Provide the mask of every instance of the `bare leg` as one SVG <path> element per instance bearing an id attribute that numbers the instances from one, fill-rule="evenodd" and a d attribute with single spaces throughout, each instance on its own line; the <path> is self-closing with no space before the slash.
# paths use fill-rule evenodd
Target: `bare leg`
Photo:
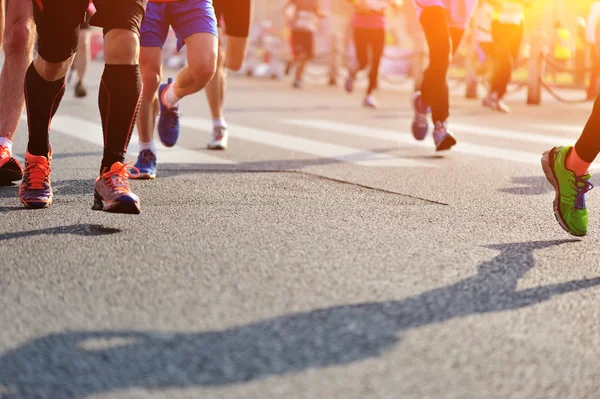
<path id="1" fill-rule="evenodd" d="M 91 33 L 89 29 L 82 29 L 79 34 L 78 50 L 75 57 L 74 63 L 74 67 L 78 77 L 78 85 L 85 87 L 84 81 L 88 66 L 91 59 L 90 44 L 91 37 Z"/>
<path id="2" fill-rule="evenodd" d="M 17 128 L 24 108 L 24 98 L 23 85 L 26 71 L 31 62 L 34 39 L 34 28 L 32 14 L 32 5 L 31 1 L 15 0 L 8 0 L 7 5 L 4 40 L 5 61 L 0 76 L 0 137 L 6 137 L 12 141 Z M 0 1 L 0 15 L 4 12 L 3 1 Z M 0 29 L 5 19 L 3 14 L 0 19 Z M 0 45 L 2 41 L 0 33 Z"/>
<path id="3" fill-rule="evenodd" d="M 139 114 L 137 122 L 137 129 L 140 142 L 147 143 L 151 142 L 153 138 L 157 115 L 159 111 L 159 107 L 157 91 L 161 81 L 162 73 L 162 50 L 158 47 L 142 47 L 140 53 L 140 64 L 143 83 L 142 97 Z"/>
<path id="4" fill-rule="evenodd" d="M 180 99 L 184 97 L 195 93 L 205 88 L 215 74 L 218 46 L 218 41 L 217 37 L 209 33 L 199 33 L 190 36 L 185 40 L 187 51 L 188 65 L 180 71 L 173 86 L 174 94 Z"/>
<path id="5" fill-rule="evenodd" d="M 226 55 L 219 41 L 219 50 L 217 62 L 217 68 L 214 76 L 207 86 L 206 91 L 207 99 L 211 110 L 212 118 L 215 119 L 220 119 L 224 117 L 223 112 L 225 88 L 226 84 L 226 72 L 224 64 L 226 59 Z"/>

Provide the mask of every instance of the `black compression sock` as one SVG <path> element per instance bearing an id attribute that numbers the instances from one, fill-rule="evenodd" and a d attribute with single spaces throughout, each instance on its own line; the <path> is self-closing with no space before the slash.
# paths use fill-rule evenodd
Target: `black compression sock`
<path id="1" fill-rule="evenodd" d="M 50 122 L 58 108 L 65 91 L 66 81 L 64 77 L 53 82 L 49 82 L 40 76 L 32 63 L 26 73 L 24 90 L 27 107 L 29 132 L 28 152 L 33 155 L 46 156 L 50 150 L 49 134 Z"/>
<path id="2" fill-rule="evenodd" d="M 142 80 L 139 65 L 106 65 L 104 71 L 99 91 L 99 106 L 103 125 L 104 141 L 104 153 L 102 163 L 102 170 L 107 170 L 114 162 L 123 162 L 139 110 L 142 86 Z"/>

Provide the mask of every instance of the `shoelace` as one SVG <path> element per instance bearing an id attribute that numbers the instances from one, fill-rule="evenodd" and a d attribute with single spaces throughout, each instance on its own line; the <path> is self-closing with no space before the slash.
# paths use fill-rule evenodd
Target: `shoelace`
<path id="1" fill-rule="evenodd" d="M 575 189 L 577 193 L 575 200 L 575 209 L 585 209 L 586 207 L 585 198 L 585 194 L 593 188 L 593 184 L 587 180 L 577 176 L 575 178 Z"/>
<path id="2" fill-rule="evenodd" d="M 178 124 L 178 119 L 181 114 L 179 112 L 178 108 L 174 108 L 166 110 L 166 116 L 168 116 L 165 121 L 166 124 L 168 128 L 176 128 Z"/>
<path id="3" fill-rule="evenodd" d="M 215 127 L 213 131 L 213 140 L 218 141 L 218 140 L 222 140 L 223 136 L 223 132 L 226 128 L 222 126 L 217 126 L 219 127 Z"/>
<path id="4" fill-rule="evenodd" d="M 153 153 L 149 150 L 143 150 L 141 154 L 141 164 L 147 165 L 151 165 L 154 161 L 154 157 Z"/>
<path id="5" fill-rule="evenodd" d="M 11 152 L 9 151 L 8 147 L 4 146 L 0 146 L 0 159 L 11 156 Z"/>
<path id="6" fill-rule="evenodd" d="M 130 163 L 125 163 L 127 164 L 123 164 L 118 168 L 113 169 L 115 170 L 110 170 L 101 175 L 100 178 L 106 180 L 110 186 L 118 191 L 129 191 L 130 189 L 128 178 L 130 177 L 133 178 L 139 177 L 140 173 L 138 169 Z M 117 186 L 115 185 L 115 181 L 119 185 Z M 135 172 L 131 174 L 130 170 Z"/>
<path id="7" fill-rule="evenodd" d="M 27 183 L 28 189 L 37 189 L 42 190 L 46 188 L 47 184 L 47 180 L 51 172 L 51 168 L 49 164 L 45 164 L 40 162 L 31 163 L 26 166 L 24 170 L 25 176 L 27 176 Z"/>

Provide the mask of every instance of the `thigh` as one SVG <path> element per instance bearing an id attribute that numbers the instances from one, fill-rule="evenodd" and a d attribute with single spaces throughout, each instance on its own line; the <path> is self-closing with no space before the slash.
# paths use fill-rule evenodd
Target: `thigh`
<path id="1" fill-rule="evenodd" d="M 217 23 L 212 2 L 209 0 L 183 0 L 167 4 L 168 16 L 168 20 L 173 28 L 178 40 L 178 49 L 188 42 L 188 38 L 194 35 L 201 34 L 208 34 L 213 35 L 216 43 L 218 35 Z M 212 41 L 209 37 L 205 40 L 201 40 L 201 42 Z"/>
<path id="2" fill-rule="evenodd" d="M 88 5 L 88 0 L 32 0 L 33 8 L 33 14 L 38 34 L 38 53 L 45 61 L 56 63 L 65 61 L 73 55 L 77 50 L 79 31 L 79 26 L 83 22 Z"/>
<path id="3" fill-rule="evenodd" d="M 132 31 L 140 36 L 140 28 L 142 20 L 144 16 L 148 0 L 92 0 L 97 10 L 90 20 L 90 24 L 94 26 L 102 27 L 105 35 L 109 31 L 113 29 L 123 29 Z"/>
<path id="4" fill-rule="evenodd" d="M 251 0 L 216 0 L 222 2 L 223 13 L 223 17 L 225 24 L 226 35 L 232 37 L 247 38 L 249 34 L 252 10 Z"/>
<path id="5" fill-rule="evenodd" d="M 216 62 L 218 49 L 218 37 L 210 33 L 197 33 L 186 38 L 185 42 L 187 49 L 187 57 L 188 65 L 192 68 L 205 66 L 207 63 Z"/>
<path id="6" fill-rule="evenodd" d="M 368 47 L 369 43 L 368 32 L 367 30 L 362 28 L 354 27 L 353 30 L 353 35 L 356 57 L 361 67 L 364 67 L 368 62 Z"/>
<path id="7" fill-rule="evenodd" d="M 142 21 L 140 31 L 140 47 L 155 47 L 162 48 L 168 36 L 169 26 L 166 16 L 167 3 L 153 3 L 148 4 L 145 15 Z"/>

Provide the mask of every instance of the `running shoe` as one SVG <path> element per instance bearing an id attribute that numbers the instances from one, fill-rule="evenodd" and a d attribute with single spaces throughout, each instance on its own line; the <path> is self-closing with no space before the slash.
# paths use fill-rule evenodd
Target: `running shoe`
<path id="1" fill-rule="evenodd" d="M 53 203 L 53 195 L 50 178 L 51 172 L 51 160 L 52 156 L 50 151 L 48 156 L 40 156 L 32 155 L 27 151 L 25 157 L 25 166 L 22 180 L 18 194 L 20 201 L 26 208 L 35 209 L 47 208 Z"/>
<path id="2" fill-rule="evenodd" d="M 428 115 L 430 111 L 429 107 L 428 107 L 423 104 L 421 92 L 419 91 L 414 93 L 412 100 L 414 112 L 414 118 L 412 124 L 412 134 L 415 139 L 420 141 L 425 139 L 427 135 L 429 126 L 428 121 Z"/>
<path id="3" fill-rule="evenodd" d="M 167 147 L 173 147 L 176 143 L 178 139 L 180 130 L 180 118 L 179 107 L 178 105 L 170 109 L 165 106 L 163 98 L 165 90 L 172 84 L 172 80 L 170 77 L 167 83 L 160 86 L 158 92 L 160 108 L 160 114 L 158 124 L 158 131 L 160 139 L 163 145 Z"/>
<path id="4" fill-rule="evenodd" d="M 0 146 L 0 184 L 8 184 L 15 181 L 21 180 L 23 176 L 23 172 L 22 167 L 18 160 L 13 157 L 10 151 L 7 146 Z"/>
<path id="5" fill-rule="evenodd" d="M 556 147 L 544 152 L 541 161 L 543 170 L 548 180 L 555 189 L 555 197 L 553 205 L 555 218 L 563 229 L 574 236 L 583 236 L 587 234 L 588 226 L 588 211 L 585 200 L 585 194 L 594 187 L 590 182 L 591 175 L 577 176 L 571 171 L 566 168 L 565 163 L 568 154 L 572 147 L 570 146 Z"/>
<path id="6" fill-rule="evenodd" d="M 128 179 L 128 177 L 137 178 L 139 174 L 138 170 L 128 164 L 124 164 L 120 162 L 115 162 L 108 171 L 102 173 L 96 180 L 94 186 L 94 201 L 93 210 L 102 210 L 107 212 L 131 214 L 140 214 L 140 201 L 138 196 L 131 191 Z M 134 173 L 132 173 L 127 169 L 131 169 Z"/>
<path id="7" fill-rule="evenodd" d="M 435 125 L 433 133 L 434 142 L 436 147 L 436 151 L 441 151 L 448 150 L 456 144 L 456 140 L 452 134 L 452 132 L 448 129 L 447 122 L 441 122 L 437 121 Z"/>
<path id="8" fill-rule="evenodd" d="M 88 93 L 87 88 L 85 87 L 81 81 L 79 81 L 76 85 L 74 91 L 75 97 L 80 98 L 86 97 Z"/>
<path id="9" fill-rule="evenodd" d="M 300 89 L 302 88 L 302 81 L 298 80 L 295 80 L 293 84 L 294 89 L 295 88 Z"/>
<path id="10" fill-rule="evenodd" d="M 228 132 L 226 127 L 222 126 L 214 126 L 213 133 L 211 139 L 207 144 L 207 148 L 211 150 L 226 150 L 228 145 Z"/>
<path id="11" fill-rule="evenodd" d="M 157 158 L 155 154 L 150 150 L 146 149 L 147 150 L 143 150 L 139 153 L 137 161 L 134 166 L 139 172 L 138 176 L 134 177 L 135 175 L 131 176 L 131 178 L 136 179 L 153 179 L 156 177 L 157 165 Z"/>
<path id="12" fill-rule="evenodd" d="M 367 108 L 371 108 L 374 109 L 378 107 L 377 103 L 375 99 L 372 95 L 369 95 L 365 97 L 363 102 L 363 106 Z"/>
<path id="13" fill-rule="evenodd" d="M 482 101 L 482 105 L 493 110 L 504 113 L 510 113 L 510 108 L 503 100 L 498 97 L 497 93 L 491 91 Z"/>

